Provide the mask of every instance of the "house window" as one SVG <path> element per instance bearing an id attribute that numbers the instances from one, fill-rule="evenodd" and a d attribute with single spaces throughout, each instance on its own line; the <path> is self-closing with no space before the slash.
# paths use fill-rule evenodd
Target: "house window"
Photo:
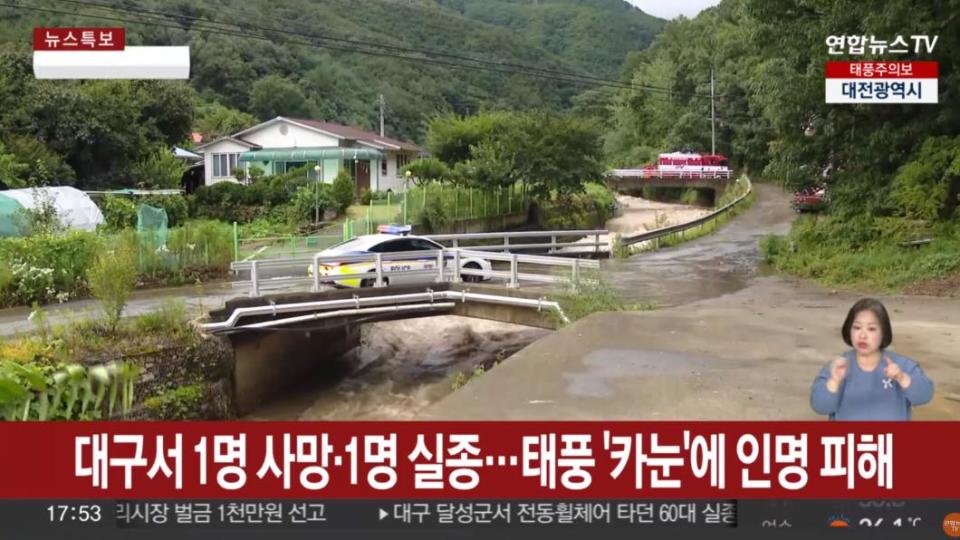
<path id="1" fill-rule="evenodd" d="M 233 171 L 237 166 L 239 157 L 239 153 L 220 153 L 222 154 L 212 154 L 213 168 L 213 178 L 219 178 L 230 177 L 233 175 Z"/>
<path id="2" fill-rule="evenodd" d="M 403 167 L 408 164 L 410 160 L 408 155 L 404 154 L 398 153 L 396 157 L 397 169 L 397 174 L 400 175 Z"/>
<path id="3" fill-rule="evenodd" d="M 380 159 L 381 169 L 381 176 L 386 176 L 388 173 L 387 168 L 388 170 L 388 163 L 386 159 L 382 159 L 381 161 Z"/>

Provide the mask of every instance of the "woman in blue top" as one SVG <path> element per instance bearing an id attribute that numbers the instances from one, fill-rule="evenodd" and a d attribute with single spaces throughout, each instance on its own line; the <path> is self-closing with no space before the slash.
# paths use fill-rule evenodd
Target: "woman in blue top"
<path id="1" fill-rule="evenodd" d="M 846 344 L 854 348 L 824 366 L 813 383 L 811 394 L 811 406 L 817 413 L 828 415 L 831 420 L 910 420 L 912 407 L 930 402 L 933 394 L 933 384 L 915 361 L 887 350 L 892 341 L 892 330 L 888 314 L 882 303 L 873 299 L 861 299 L 851 307 L 843 326 L 842 336 Z"/>

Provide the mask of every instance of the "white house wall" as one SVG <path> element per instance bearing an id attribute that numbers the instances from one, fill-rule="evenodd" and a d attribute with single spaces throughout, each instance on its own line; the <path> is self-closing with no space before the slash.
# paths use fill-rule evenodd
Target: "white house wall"
<path id="1" fill-rule="evenodd" d="M 235 176 L 227 177 L 213 178 L 213 155 L 227 153 L 242 153 L 248 151 L 248 147 L 229 140 L 225 140 L 203 148 L 204 156 L 205 185 L 209 185 L 224 181 L 231 181 L 236 182 Z M 238 162 L 238 167 L 243 167 L 242 163 Z"/>
<path id="2" fill-rule="evenodd" d="M 277 122 L 258 130 L 241 135 L 243 139 L 264 149 L 281 148 L 322 147 L 338 147 L 340 139 L 284 122 Z M 281 133 L 281 126 L 286 126 L 287 130 L 286 134 Z"/>

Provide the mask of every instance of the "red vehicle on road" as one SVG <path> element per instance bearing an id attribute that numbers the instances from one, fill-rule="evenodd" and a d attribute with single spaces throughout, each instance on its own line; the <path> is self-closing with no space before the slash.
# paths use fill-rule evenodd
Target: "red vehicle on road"
<path id="1" fill-rule="evenodd" d="M 793 198 L 792 205 L 797 212 L 812 211 L 819 211 L 825 208 L 827 204 L 826 186 L 822 185 L 805 188 L 794 193 Z"/>

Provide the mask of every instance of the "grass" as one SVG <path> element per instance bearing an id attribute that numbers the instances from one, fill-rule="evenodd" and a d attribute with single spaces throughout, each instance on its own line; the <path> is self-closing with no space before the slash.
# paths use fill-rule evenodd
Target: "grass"
<path id="1" fill-rule="evenodd" d="M 395 221 L 402 210 L 402 206 L 396 200 L 392 200 L 389 206 L 386 200 L 373 201 L 372 209 L 370 205 L 352 205 L 347 209 L 346 216 L 351 219 L 360 220 L 366 220 L 369 212 L 371 221 L 378 223 L 387 223 Z"/>
<path id="2" fill-rule="evenodd" d="M 459 372 L 453 377 L 453 381 L 451 383 L 451 389 L 455 391 L 460 389 L 473 380 L 482 376 L 486 371 L 483 365 L 477 365 L 469 375 L 464 372 Z"/>
<path id="3" fill-rule="evenodd" d="M 0 359 L 18 362 L 32 362 L 51 365 L 74 362 L 88 364 L 99 358 L 142 354 L 152 352 L 176 345 L 181 346 L 193 342 L 198 336 L 186 319 L 186 310 L 182 302 L 168 302 L 156 312 L 122 319 L 114 330 L 102 319 L 83 319 L 56 326 L 48 331 L 39 329 L 33 334 L 20 335 L 0 342 Z"/>
<path id="4" fill-rule="evenodd" d="M 906 287 L 921 281 L 943 279 L 960 270 L 960 224 L 942 224 L 922 234 L 933 238 L 931 243 L 919 246 L 902 246 L 902 242 L 912 239 L 918 232 L 909 232 L 912 225 L 896 218 L 880 218 L 847 222 L 828 217 L 803 216 L 796 221 L 790 234 L 786 236 L 771 235 L 761 240 L 760 247 L 765 261 L 780 271 L 815 280 L 820 285 L 888 293 L 902 292 Z"/>
<path id="5" fill-rule="evenodd" d="M 581 276 L 579 283 L 569 285 L 559 292 L 550 294 L 549 299 L 558 302 L 570 323 L 597 312 L 620 311 L 648 311 L 656 309 L 656 305 L 651 302 L 632 303 L 625 301 L 617 290 L 598 275 L 590 273 Z M 564 325 L 561 315 L 551 310 L 548 315 L 560 326 Z"/>

